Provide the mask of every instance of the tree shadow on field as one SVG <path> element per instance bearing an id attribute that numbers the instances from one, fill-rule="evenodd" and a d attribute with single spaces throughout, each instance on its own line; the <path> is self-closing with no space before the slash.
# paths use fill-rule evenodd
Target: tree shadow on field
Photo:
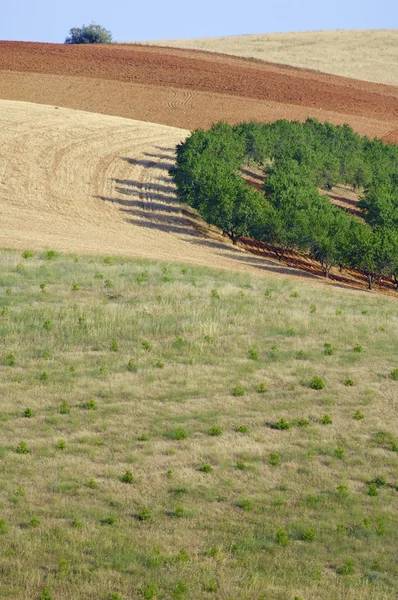
<path id="1" fill-rule="evenodd" d="M 114 178 L 111 180 L 120 185 L 128 186 L 129 188 L 134 189 L 143 190 L 152 192 L 152 191 L 167 193 L 176 193 L 176 187 L 171 185 L 165 185 L 152 182 L 146 182 L 144 183 L 136 180 L 126 179 L 122 179 Z M 169 201 L 173 198 L 167 197 Z"/>
<path id="2" fill-rule="evenodd" d="M 173 153 L 176 151 L 176 147 L 167 147 L 159 146 L 155 145 L 154 148 L 155 148 L 162 151 L 166 152 Z"/>
<path id="3" fill-rule="evenodd" d="M 132 165 L 142 166 L 148 169 L 153 168 L 169 171 L 168 170 L 172 167 L 174 163 L 170 161 L 171 162 L 164 162 L 154 161 L 143 159 L 138 159 L 127 157 L 120 157 L 120 159 Z"/>
<path id="4" fill-rule="evenodd" d="M 227 242 L 215 239 L 217 232 L 211 230 L 206 223 L 202 222 L 194 210 L 180 204 L 176 198 L 171 195 L 177 191 L 170 178 L 156 174 L 156 180 L 148 182 L 131 179 L 125 179 L 113 178 L 112 181 L 116 184 L 115 191 L 119 196 L 112 197 L 96 196 L 104 202 L 118 205 L 120 211 L 123 215 L 125 221 L 137 227 L 165 232 L 182 236 L 185 242 L 210 249 L 216 256 L 243 264 L 261 271 L 310 279 L 323 279 L 319 274 L 306 271 L 287 265 L 281 264 L 272 258 L 255 256 L 246 249 L 234 247 Z M 132 165 L 136 165 L 149 169 L 160 169 L 169 170 L 174 163 L 174 156 L 161 153 L 157 154 L 145 153 L 145 158 L 139 159 L 127 157 L 120 157 L 120 159 Z M 247 175 L 259 178 L 258 174 L 245 169 Z M 333 281 L 335 286 L 347 288 L 349 286 Z M 171 151 L 171 149 L 159 147 L 161 151 Z"/>

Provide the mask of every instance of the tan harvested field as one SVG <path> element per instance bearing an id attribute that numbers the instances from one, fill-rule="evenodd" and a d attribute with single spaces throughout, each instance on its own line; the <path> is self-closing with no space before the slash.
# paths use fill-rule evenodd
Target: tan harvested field
<path id="1" fill-rule="evenodd" d="M 396 66 L 398 62 L 398 28 L 388 30 L 371 30 L 319 31 L 247 35 L 197 39 L 148 42 L 155 45 L 203 50 L 259 59 L 269 62 L 310 69 L 341 76 L 398 86 L 398 72 Z"/>
<path id="2" fill-rule="evenodd" d="M 173 184 L 167 172 L 172 163 L 175 145 L 187 135 L 187 131 L 153 124 L 59 108 L 9 101 L 0 101 L 0 121 L 2 130 L 0 208 L 2 226 L 0 230 L 0 248 L 52 249 L 80 253 L 101 253 L 186 262 L 230 269 L 269 270 L 288 274 L 292 270 L 265 260 L 258 266 L 258 260 L 239 249 L 233 248 L 209 228 L 202 232 L 203 223 L 176 202 Z"/>

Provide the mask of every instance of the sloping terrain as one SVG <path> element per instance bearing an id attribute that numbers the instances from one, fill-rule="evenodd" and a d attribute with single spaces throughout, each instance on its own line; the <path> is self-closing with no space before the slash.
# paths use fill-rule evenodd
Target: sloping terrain
<path id="1" fill-rule="evenodd" d="M 154 45 L 203 50 L 265 60 L 265 61 L 320 71 L 326 73 L 392 85 L 398 85 L 398 73 L 396 67 L 398 60 L 398 28 L 388 30 L 353 30 L 317 31 L 230 36 L 211 38 L 149 42 Z"/>
<path id="2" fill-rule="evenodd" d="M 190 129 L 209 125 L 213 122 L 222 119 L 232 122 L 254 119 L 270 121 L 280 118 L 303 119 L 310 116 L 336 123 L 347 122 L 362 134 L 381 136 L 398 127 L 398 88 L 351 80 L 242 58 L 192 51 L 131 45 L 85 46 L 8 42 L 0 42 L 0 98 L 31 101 L 105 113 Z"/>
<path id="3" fill-rule="evenodd" d="M 285 273 L 290 271 L 235 249 L 208 229 L 205 238 L 194 214 L 184 214 L 173 199 L 173 187 L 167 171 L 173 163 L 175 145 L 187 136 L 189 129 L 206 126 L 220 119 L 236 122 L 253 119 L 269 121 L 279 118 L 304 119 L 310 116 L 336 123 L 347 122 L 363 135 L 394 138 L 398 129 L 398 88 L 345 79 L 253 60 L 203 52 L 130 45 L 84 46 L 10 42 L 0 42 L 0 84 L 2 143 L 0 154 L 0 214 L 3 226 L 0 235 L 0 246 L 11 248 L 49 248 L 80 252 L 98 252 L 186 261 L 229 268 L 266 268 Z M 95 114 L 70 111 L 65 108 L 81 109 Z"/>
<path id="4" fill-rule="evenodd" d="M 181 208 L 174 198 L 174 186 L 167 172 L 173 162 L 175 145 L 187 136 L 187 131 L 159 125 L 65 109 L 11 101 L 0 101 L 0 123 L 2 134 L 0 184 L 0 248 L 50 249 L 80 253 L 104 253 L 188 262 L 232 269 L 265 269 L 288 273 L 293 271 L 265 260 L 257 267 L 258 259 L 230 246 L 219 236 L 207 229 L 202 232 L 203 223 L 193 214 Z"/>

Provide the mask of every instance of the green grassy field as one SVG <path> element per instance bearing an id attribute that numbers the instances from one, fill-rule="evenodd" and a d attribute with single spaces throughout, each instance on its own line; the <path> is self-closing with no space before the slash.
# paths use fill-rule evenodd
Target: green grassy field
<path id="1" fill-rule="evenodd" d="M 9 600 L 211 599 L 268 600 L 384 600 L 397 598 L 397 490 L 398 306 L 395 299 L 292 279 L 223 272 L 198 267 L 101 257 L 85 258 L 42 253 L 24 259 L 20 253 L 2 251 L 0 255 L 0 487 L 0 597 Z"/>

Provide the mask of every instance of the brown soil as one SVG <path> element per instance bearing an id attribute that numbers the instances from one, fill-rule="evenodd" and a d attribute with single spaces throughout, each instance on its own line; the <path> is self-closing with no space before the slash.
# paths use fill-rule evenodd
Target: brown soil
<path id="1" fill-rule="evenodd" d="M 365 82 L 249 59 L 198 51 L 131 45 L 70 45 L 13 42 L 0 42 L 1 98 L 54 104 L 56 99 L 61 106 L 106 113 L 186 128 L 205 126 L 220 118 L 235 122 L 255 118 L 270 120 L 281 117 L 302 119 L 310 115 L 336 122 L 348 122 L 360 132 L 378 136 L 386 134 L 398 126 L 398 87 Z"/>

